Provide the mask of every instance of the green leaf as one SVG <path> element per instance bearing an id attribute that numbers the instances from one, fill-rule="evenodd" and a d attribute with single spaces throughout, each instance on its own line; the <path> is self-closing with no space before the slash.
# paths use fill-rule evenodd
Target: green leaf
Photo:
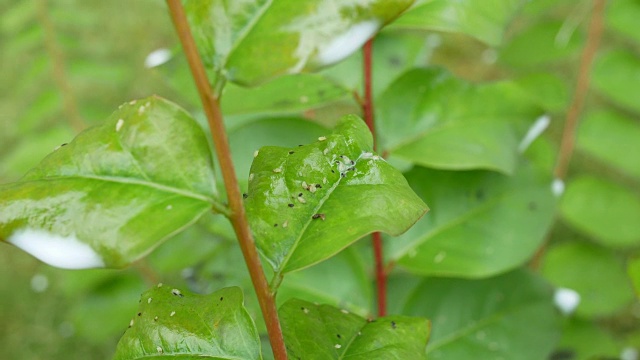
<path id="1" fill-rule="evenodd" d="M 222 109 L 225 114 L 253 114 L 258 113 L 277 114 L 297 112 L 301 112 L 305 110 L 327 105 L 331 103 L 351 98 L 351 92 L 326 78 L 315 74 L 299 74 L 301 75 L 284 76 L 260 86 L 253 88 L 246 88 L 232 84 L 225 87 L 222 103 Z"/>
<path id="2" fill-rule="evenodd" d="M 363 316 L 370 313 L 372 309 L 371 300 L 373 296 L 371 279 L 363 260 L 354 249 L 351 247 L 333 257 L 317 265 L 287 275 L 278 290 L 278 303 L 282 305 L 287 299 L 296 298 L 307 301 L 326 304 L 342 308 Z"/>
<path id="3" fill-rule="evenodd" d="M 627 273 L 632 282 L 635 292 L 637 297 L 640 297 L 640 258 L 634 258 L 629 261 L 627 268 Z"/>
<path id="4" fill-rule="evenodd" d="M 442 69 L 434 68 L 422 68 L 409 71 L 402 75 L 383 93 L 378 101 L 378 126 L 380 137 L 380 148 L 393 155 L 420 165 L 437 168 L 458 170 L 483 168 L 509 173 L 513 172 L 517 162 L 519 137 L 524 136 L 522 123 L 533 121 L 540 113 L 530 101 L 523 99 L 522 91 L 514 91 L 510 83 L 499 83 L 476 86 L 458 80 Z"/>
<path id="5" fill-rule="evenodd" d="M 131 321 L 128 329 L 118 343 L 114 360 L 179 358 L 184 359 L 262 359 L 260 352 L 260 341 L 255 325 L 243 305 L 243 296 L 241 290 L 236 287 L 225 288 L 208 295 L 200 295 L 177 289 L 173 289 L 167 285 L 159 285 L 142 294 L 138 311 Z"/>
<path id="6" fill-rule="evenodd" d="M 370 321 L 348 312 L 328 305 L 318 305 L 298 299 L 290 299 L 279 310 L 283 333 L 287 347 L 289 358 L 294 359 L 317 360 L 338 359 L 426 359 L 424 351 L 430 330 L 429 321 L 425 319 L 405 316 L 389 316 Z"/>
<path id="7" fill-rule="evenodd" d="M 530 27 L 513 37 L 500 51 L 500 61 L 514 67 L 540 67 L 546 71 L 549 69 L 541 67 L 551 64 L 564 61 L 578 55 L 584 41 L 584 35 L 579 28 L 570 32 L 563 30 L 563 22 L 559 21 L 537 21 Z"/>
<path id="8" fill-rule="evenodd" d="M 640 114 L 640 103 L 636 95 L 640 92 L 640 83 L 636 80 L 640 71 L 640 60 L 637 55 L 629 51 L 621 50 L 614 50 L 603 54 L 598 57 L 594 65 L 592 76 L 593 87 L 605 95 L 616 103 L 636 112 Z"/>
<path id="9" fill-rule="evenodd" d="M 224 78 L 242 85 L 256 85 L 282 75 L 313 71 L 340 61 L 358 49 L 383 26 L 394 19 L 412 4 L 414 0 L 374 0 L 365 2 L 354 0 L 322 2 L 314 0 L 286 0 L 262 1 L 244 0 L 230 3 L 220 0 L 188 0 L 185 6 L 196 41 L 206 66 Z"/>
<path id="10" fill-rule="evenodd" d="M 494 275 L 524 264 L 543 242 L 545 236 L 553 221 L 555 201 L 550 188 L 551 180 L 539 174 L 530 166 L 522 165 L 512 178 L 488 171 L 457 172 L 438 171 L 416 168 L 406 175 L 409 182 L 422 198 L 438 211 L 424 217 L 414 227 L 394 241 L 385 243 L 390 259 L 413 273 L 425 275 L 465 277 L 474 278 Z"/>
<path id="11" fill-rule="evenodd" d="M 635 0 L 618 0 L 611 3 L 607 6 L 606 18 L 607 24 L 610 28 L 615 30 L 629 37 L 639 43 L 640 43 L 640 32 L 637 31 L 637 19 L 640 18 L 640 3 Z"/>
<path id="12" fill-rule="evenodd" d="M 452 1 L 448 0 L 418 0 L 414 6 L 394 22 L 390 29 L 417 30 L 453 32 L 458 32 L 471 36 L 492 46 L 497 46 L 501 44 L 505 28 L 524 2 L 523 0 L 487 0 L 483 1 L 469 0 Z"/>
<path id="13" fill-rule="evenodd" d="M 30 253 L 50 265 L 65 268 L 122 267 L 144 256 L 167 238 L 193 223 L 205 212 L 222 208 L 216 199 L 211 155 L 205 134 L 189 114 L 174 104 L 157 97 L 151 97 L 122 105 L 103 125 L 85 131 L 70 143 L 53 152 L 18 182 L 0 186 L 0 237 Z"/>
<path id="14" fill-rule="evenodd" d="M 621 351 L 620 347 L 614 340 L 611 335 L 601 329 L 595 323 L 575 318 L 569 318 L 562 328 L 562 338 L 559 345 L 557 353 L 572 354 L 571 359 L 617 359 Z"/>
<path id="15" fill-rule="evenodd" d="M 640 244 L 640 198 L 624 187 L 595 177 L 583 176 L 570 182 L 560 205 L 560 210 L 563 217 L 571 226 L 605 245 L 618 247 L 625 246 L 632 246 Z"/>
<path id="16" fill-rule="evenodd" d="M 435 359 L 494 359 L 533 360 L 546 359 L 559 338 L 558 322 L 551 300 L 551 292 L 547 284 L 522 269 L 496 277 L 482 280 L 443 279 L 427 278 L 416 291 L 406 305 L 403 313 L 432 318 L 433 329 L 430 341 L 427 347 L 427 357 Z"/>
<path id="17" fill-rule="evenodd" d="M 575 310 L 578 315 L 589 317 L 611 315 L 633 300 L 633 292 L 621 263 L 610 250 L 602 247 L 584 242 L 573 241 L 560 244 L 550 248 L 545 255 L 541 269 L 543 275 L 552 283 L 557 286 L 572 289 L 580 294 L 580 302 Z"/>
<path id="18" fill-rule="evenodd" d="M 640 179 L 640 162 L 636 156 L 628 156 L 631 154 L 640 154 L 640 123 L 631 118 L 629 118 L 617 113 L 608 111 L 590 112 L 582 121 L 579 130 L 577 144 L 578 148 L 597 158 L 613 165 L 627 173 Z"/>
<path id="19" fill-rule="evenodd" d="M 427 211 L 427 207 L 413 192 L 402 175 L 379 156 L 372 153 L 372 135 L 362 120 L 355 116 L 349 115 L 342 118 L 334 133 L 306 146 L 290 148 L 274 147 L 264 147 L 259 151 L 251 169 L 246 207 L 250 223 L 260 250 L 278 274 L 306 267 L 330 257 L 366 234 L 376 231 L 397 235 L 405 231 Z"/>

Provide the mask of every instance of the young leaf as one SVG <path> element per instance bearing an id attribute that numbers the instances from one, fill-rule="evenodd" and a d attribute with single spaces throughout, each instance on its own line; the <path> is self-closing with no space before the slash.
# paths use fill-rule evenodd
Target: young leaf
<path id="1" fill-rule="evenodd" d="M 132 319 L 128 329 L 118 343 L 114 360 L 128 360 L 148 358 L 159 359 L 181 358 L 190 359 L 262 359 L 260 351 L 260 339 L 254 323 L 243 305 L 243 296 L 241 290 L 236 287 L 225 288 L 208 295 L 197 295 L 184 290 L 174 289 L 167 285 L 159 285 L 142 294 L 138 312 Z"/>
<path id="2" fill-rule="evenodd" d="M 522 270 L 519 270 L 492 278 L 480 280 L 447 279 L 428 278 L 419 286 L 405 306 L 405 314 L 429 317 L 432 321 L 432 335 L 427 348 L 427 356 L 434 359 L 516 359 L 527 360 L 546 359 L 559 338 L 559 326 L 557 316 L 551 300 L 551 292 L 549 286 L 538 278 Z"/>
<path id="3" fill-rule="evenodd" d="M 390 29 L 421 30 L 432 31 L 459 32 L 476 38 L 492 46 L 497 46 L 501 44 L 505 28 L 524 2 L 523 0 L 491 0 L 487 1 L 463 0 L 454 1 L 446 0 L 419 0 L 413 7 L 404 14 L 392 25 Z"/>
<path id="4" fill-rule="evenodd" d="M 605 245 L 617 247 L 640 245 L 640 199 L 632 192 L 621 186 L 598 178 L 585 176 L 573 180 L 568 186 L 561 203 L 560 210 L 563 217 L 570 225 Z"/>
<path id="5" fill-rule="evenodd" d="M 541 270 L 546 279 L 557 286 L 574 290 L 580 295 L 580 301 L 576 309 L 577 314 L 584 317 L 594 317 L 610 315 L 620 310 L 634 299 L 632 287 L 624 271 L 622 264 L 611 250 L 585 242 L 572 241 L 559 244 L 549 249 L 543 261 Z"/>
<path id="6" fill-rule="evenodd" d="M 284 336 L 287 347 L 289 358 L 294 359 L 324 360 L 331 359 L 351 359 L 355 360 L 376 359 L 426 359 L 425 348 L 430 332 L 430 325 L 428 320 L 421 318 L 402 316 L 389 316 L 370 321 L 348 312 L 328 305 L 318 305 L 298 299 L 291 299 L 282 306 L 279 311 Z"/>
<path id="7" fill-rule="evenodd" d="M 356 116 L 349 115 L 342 118 L 334 133 L 306 146 L 292 148 L 264 147 L 258 152 L 251 169 L 246 207 L 249 220 L 259 248 L 277 273 L 288 272 L 308 266 L 328 258 L 366 234 L 376 231 L 397 235 L 405 231 L 427 211 L 427 207 L 410 188 L 402 175 L 379 156 L 372 153 L 372 137 L 364 122 Z"/>
<path id="8" fill-rule="evenodd" d="M 425 201 L 438 210 L 418 222 L 414 227 L 394 241 L 386 243 L 389 257 L 403 267 L 415 273 L 432 276 L 479 277 L 490 276 L 522 265 L 533 255 L 542 242 L 553 220 L 555 201 L 550 188 L 551 179 L 547 179 L 532 168 L 523 164 L 513 177 L 485 171 L 461 172 L 439 171 L 416 168 L 406 175 L 408 180 Z"/>
<path id="9" fill-rule="evenodd" d="M 394 19 L 412 4 L 414 0 L 375 0 L 371 1 L 345 0 L 338 2 L 327 2 L 312 0 L 236 1 L 229 4 L 221 0 L 188 0 L 185 6 L 194 35 L 206 66 L 230 81 L 244 85 L 255 85 L 284 74 L 313 71 L 340 61 L 358 49 L 382 27 Z"/>
<path id="10" fill-rule="evenodd" d="M 216 199 L 211 153 L 204 132 L 187 112 L 174 104 L 155 96 L 122 105 L 103 125 L 85 131 L 70 143 L 57 149 L 18 182 L 0 186 L 0 238 L 21 248 L 50 265 L 65 268 L 122 267 L 144 256 L 170 236 L 196 221 L 201 215 L 211 209 L 223 209 Z"/>
<path id="11" fill-rule="evenodd" d="M 382 95 L 378 103 L 378 125 L 380 137 L 380 148 L 394 156 L 425 166 L 443 169 L 489 169 L 511 174 L 516 167 L 519 141 L 524 135 L 523 124 L 533 121 L 541 112 L 518 91 L 513 91 L 509 83 L 499 83 L 477 86 L 469 84 L 455 78 L 445 71 L 437 68 L 415 68 L 401 75 Z"/>

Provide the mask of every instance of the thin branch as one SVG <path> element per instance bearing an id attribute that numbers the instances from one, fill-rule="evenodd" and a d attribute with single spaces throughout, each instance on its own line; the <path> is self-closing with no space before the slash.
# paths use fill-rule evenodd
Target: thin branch
<path id="1" fill-rule="evenodd" d="M 205 70 L 198 52 L 190 30 L 184 9 L 180 0 L 167 0 L 173 22 L 183 47 L 186 56 L 207 117 L 228 198 L 231 215 L 230 219 L 237 237 L 256 292 L 267 328 L 268 333 L 274 356 L 276 360 L 286 360 L 287 356 L 274 298 L 268 286 L 248 223 L 233 164 L 218 97 L 214 95 L 208 81 Z"/>
<path id="2" fill-rule="evenodd" d="M 593 9 L 588 31 L 587 41 L 582 53 L 574 97 L 566 116 L 565 126 L 562 137 L 558 159 L 554 172 L 555 178 L 560 179 L 565 178 L 574 149 L 576 132 L 581 112 L 584 106 L 589 87 L 591 66 L 599 45 L 603 29 L 603 17 L 606 0 L 594 0 Z"/>
<path id="3" fill-rule="evenodd" d="M 70 124 L 75 131 L 79 132 L 85 129 L 86 125 L 80 114 L 74 94 L 66 75 L 64 58 L 56 40 L 56 30 L 48 14 L 47 4 L 47 0 L 39 0 L 37 8 L 39 21 L 44 29 L 44 39 L 45 45 L 48 55 L 51 60 L 53 69 L 53 78 L 62 95 L 65 114 Z"/>
<path id="4" fill-rule="evenodd" d="M 371 132 L 374 140 L 374 151 L 377 147 L 374 113 L 374 104 L 372 90 L 372 57 L 373 37 L 363 47 L 363 62 L 364 94 L 364 100 L 356 96 L 361 105 L 363 110 L 365 121 Z M 386 316 L 386 274 L 384 266 L 384 261 L 382 237 L 379 232 L 372 233 L 372 245 L 374 250 L 375 270 L 377 292 L 378 316 Z"/>

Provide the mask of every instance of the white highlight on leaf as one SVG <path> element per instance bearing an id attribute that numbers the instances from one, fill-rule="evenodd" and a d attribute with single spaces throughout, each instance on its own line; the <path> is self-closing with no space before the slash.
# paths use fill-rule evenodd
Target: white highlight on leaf
<path id="1" fill-rule="evenodd" d="M 441 263 L 444 259 L 446 256 L 446 252 L 442 251 L 440 251 L 434 258 L 434 263 Z"/>
<path id="2" fill-rule="evenodd" d="M 522 153 L 528 148 L 533 141 L 537 138 L 546 130 L 550 123 L 550 118 L 547 114 L 539 117 L 529 129 L 524 137 L 520 143 L 518 147 L 518 152 Z"/>
<path id="3" fill-rule="evenodd" d="M 625 347 L 622 351 L 620 355 L 620 359 L 623 360 L 638 360 L 640 356 L 638 350 L 632 347 Z"/>
<path id="4" fill-rule="evenodd" d="M 563 314 L 568 315 L 574 312 L 581 300 L 579 293 L 574 290 L 566 288 L 557 288 L 554 294 L 554 303 L 556 306 Z"/>
<path id="5" fill-rule="evenodd" d="M 104 262 L 100 255 L 89 245 L 82 242 L 76 238 L 75 233 L 67 236 L 53 234 L 44 230 L 27 228 L 15 231 L 8 239 L 8 242 L 16 246 L 40 260 L 52 266 L 65 269 L 82 269 L 104 267 Z"/>
<path id="6" fill-rule="evenodd" d="M 361 47 L 380 27 L 380 23 L 375 20 L 369 20 L 352 25 L 349 29 L 342 34 L 327 42 L 320 48 L 316 58 L 322 65 L 327 65 L 335 63 L 345 58 Z"/>
<path id="7" fill-rule="evenodd" d="M 35 274 L 31 279 L 30 284 L 33 291 L 37 293 L 40 293 L 45 292 L 49 285 L 48 277 L 42 274 Z"/>
<path id="8" fill-rule="evenodd" d="M 165 63 L 171 59 L 172 55 L 170 50 L 165 48 L 159 48 L 149 53 L 145 59 L 144 64 L 145 68 L 151 68 L 159 66 Z"/>
<path id="9" fill-rule="evenodd" d="M 562 179 L 554 179 L 551 185 L 551 190 L 553 195 L 557 197 L 561 196 L 564 192 L 565 188 L 565 185 Z"/>
<path id="10" fill-rule="evenodd" d="M 124 120 L 123 119 L 119 119 L 116 124 L 115 128 L 116 132 L 119 132 L 124 124 Z"/>

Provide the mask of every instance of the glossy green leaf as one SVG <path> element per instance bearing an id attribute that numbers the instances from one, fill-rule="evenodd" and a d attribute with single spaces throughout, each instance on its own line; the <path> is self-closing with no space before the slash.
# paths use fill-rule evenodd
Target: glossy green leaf
<path id="1" fill-rule="evenodd" d="M 345 99 L 349 99 L 353 96 L 350 91 L 324 77 L 314 74 L 299 74 L 301 75 L 284 76 L 254 88 L 247 88 L 231 84 L 225 87 L 224 94 L 222 98 L 222 109 L 225 114 L 254 114 L 258 113 L 277 114 L 300 112 L 305 110 L 327 105 Z"/>
<path id="2" fill-rule="evenodd" d="M 359 360 L 372 359 L 426 359 L 424 351 L 430 331 L 429 321 L 421 318 L 404 316 L 389 316 L 370 321 L 344 310 L 327 305 L 320 305 L 296 299 L 291 299 L 282 306 L 279 311 L 282 327 L 289 358 L 310 360 L 347 359 Z"/>
<path id="3" fill-rule="evenodd" d="M 613 50 L 599 56 L 595 62 L 592 74 L 592 81 L 593 87 L 616 103 L 634 111 L 640 113 L 640 104 L 637 95 L 640 91 L 640 83 L 636 80 L 640 71 L 640 60 L 637 55 L 629 51 L 623 50 Z"/>
<path id="4" fill-rule="evenodd" d="M 494 275 L 524 264 L 543 242 L 546 234 L 552 223 L 555 203 L 550 187 L 551 181 L 530 167 L 522 165 L 513 177 L 485 171 L 461 172 L 438 171 L 416 168 L 407 174 L 408 181 L 420 196 L 437 211 L 427 215 L 412 228 L 397 239 L 385 243 L 390 260 L 415 273 L 425 275 L 465 277 L 474 278 Z"/>
<path id="5" fill-rule="evenodd" d="M 296 298 L 307 301 L 335 306 L 363 316 L 371 313 L 372 309 L 373 290 L 370 275 L 365 267 L 363 260 L 351 246 L 333 257 L 314 266 L 287 275 L 278 290 L 278 303 L 282 305 L 287 299 Z"/>
<path id="6" fill-rule="evenodd" d="M 560 205 L 562 217 L 573 227 L 605 245 L 612 246 L 632 246 L 640 243 L 640 199 L 632 192 L 621 186 L 599 178 L 583 176 L 570 182 Z"/>
<path id="7" fill-rule="evenodd" d="M 394 22 L 390 29 L 420 30 L 454 32 L 459 32 L 476 38 L 492 46 L 497 46 L 501 44 L 505 29 L 524 2 L 523 0 L 486 0 L 482 1 L 470 0 L 453 1 L 447 0 L 418 0 L 414 6 Z"/>
<path id="8" fill-rule="evenodd" d="M 568 87 L 564 80 L 557 76 L 551 73 L 536 73 L 520 77 L 514 80 L 515 84 L 519 87 L 538 105 L 549 111 L 560 113 L 564 112 L 567 108 L 569 104 L 569 92 Z"/>
<path id="9" fill-rule="evenodd" d="M 606 111 L 588 113 L 581 123 L 578 134 L 577 147 L 595 157 L 615 166 L 625 172 L 640 179 L 640 158 L 636 154 L 640 154 L 640 123 L 631 118 L 626 117 L 618 113 Z"/>
<path id="10" fill-rule="evenodd" d="M 373 0 L 369 1 L 347 0 L 337 2 L 330 0 L 282 0 L 264 1 L 243 0 L 230 3 L 220 0 L 188 0 L 185 5 L 194 35 L 206 66 L 230 81 L 244 85 L 256 85 L 281 75 L 313 71 L 340 61 L 358 49 L 383 26 L 394 19 L 412 4 L 414 0 Z"/>
<path id="11" fill-rule="evenodd" d="M 343 117 L 332 135 L 320 138 L 310 145 L 291 148 L 273 147 L 264 147 L 257 153 L 249 177 L 248 197 L 245 201 L 248 217 L 260 250 L 278 274 L 306 267 L 330 257 L 366 234 L 376 231 L 397 235 L 405 231 L 427 211 L 427 207 L 410 188 L 401 174 L 380 157 L 372 153 L 372 137 L 364 122 L 356 116 L 350 115 Z"/>
<path id="12" fill-rule="evenodd" d="M 243 296 L 241 290 L 236 287 L 225 288 L 208 295 L 199 295 L 184 290 L 174 289 L 167 285 L 159 285 L 142 294 L 138 312 L 132 319 L 128 329 L 118 343 L 114 360 L 151 359 L 168 359 L 172 358 L 193 359 L 262 359 L 258 333 L 252 320 L 243 305 Z"/>
<path id="13" fill-rule="evenodd" d="M 164 240 L 192 223 L 212 208 L 223 209 L 216 199 L 212 162 L 206 136 L 203 131 L 187 113 L 176 105 L 156 96 L 123 104 L 103 125 L 85 131 L 70 143 L 57 149 L 18 182 L 0 186 L 0 238 L 21 248 L 50 265 L 66 268 L 122 267 L 144 256 Z"/>
<path id="14" fill-rule="evenodd" d="M 426 279 L 416 291 L 406 305 L 403 313 L 418 316 L 425 316 L 432 320 L 432 334 L 427 349 L 427 356 L 431 359 L 490 359 L 531 360 L 546 359 L 559 338 L 559 326 L 551 299 L 551 292 L 549 286 L 538 278 L 521 270 L 482 280 L 443 279 L 433 278 Z"/>
<path id="15" fill-rule="evenodd" d="M 442 69 L 432 68 L 421 68 L 409 71 L 398 78 L 381 96 L 378 102 L 377 126 L 380 134 L 380 148 L 392 155 L 423 166 L 445 169 L 490 169 L 508 173 L 512 173 L 517 163 L 519 137 L 523 136 L 522 123 L 532 121 L 540 114 L 539 110 L 523 97 L 524 93 L 515 91 L 510 83 L 499 83 L 476 86 L 458 80 Z"/>
<path id="16" fill-rule="evenodd" d="M 300 117 L 277 117 L 275 118 L 268 118 L 251 121 L 238 125 L 229 131 L 229 137 L 234 166 L 240 182 L 243 189 L 246 189 L 246 180 L 249 174 L 254 153 L 258 149 L 266 145 L 289 147 L 294 147 L 300 144 L 311 142 L 327 132 L 326 128 L 318 124 Z"/>
<path id="17" fill-rule="evenodd" d="M 611 251 L 605 248 L 584 242 L 573 241 L 563 243 L 550 248 L 545 255 L 541 269 L 543 275 L 552 283 L 557 286 L 574 290 L 580 295 L 580 302 L 575 310 L 578 315 L 589 317 L 609 315 L 614 313 L 633 300 L 634 295 L 621 263 Z"/>

